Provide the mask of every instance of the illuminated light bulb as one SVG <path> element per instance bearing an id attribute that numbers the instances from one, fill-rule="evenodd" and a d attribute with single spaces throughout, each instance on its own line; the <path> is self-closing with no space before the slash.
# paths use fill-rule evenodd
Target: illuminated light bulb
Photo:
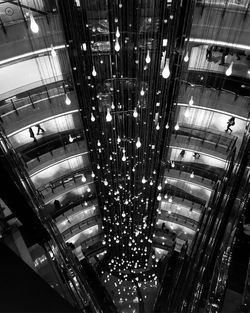
<path id="1" fill-rule="evenodd" d="M 157 123 L 156 130 L 159 130 L 160 128 L 159 123 Z"/>
<path id="2" fill-rule="evenodd" d="M 104 185 L 107 186 L 108 185 L 108 181 L 105 179 L 104 181 Z"/>
<path id="3" fill-rule="evenodd" d="M 248 69 L 247 74 L 250 75 L 250 70 L 249 71 Z"/>
<path id="4" fill-rule="evenodd" d="M 120 46 L 118 38 L 116 38 L 115 43 L 115 51 L 118 52 L 120 51 Z"/>
<path id="5" fill-rule="evenodd" d="M 189 61 L 189 57 L 188 52 L 187 50 L 185 57 L 184 58 L 184 62 L 188 62 Z"/>
<path id="6" fill-rule="evenodd" d="M 88 191 L 90 194 L 91 190 L 89 186 L 87 189 L 87 193 Z"/>
<path id="7" fill-rule="evenodd" d="M 69 99 L 67 92 L 65 95 L 65 103 L 66 105 L 70 105 L 71 103 L 70 97 Z"/>
<path id="8" fill-rule="evenodd" d="M 170 76 L 169 64 L 169 60 L 167 57 L 166 62 L 164 68 L 162 72 L 162 76 L 165 80 L 166 79 Z"/>
<path id="9" fill-rule="evenodd" d="M 179 130 L 179 126 L 178 123 L 177 123 L 174 128 L 177 132 Z"/>
<path id="10" fill-rule="evenodd" d="M 112 160 L 114 159 L 112 157 L 111 154 L 109 159 Z"/>
<path id="11" fill-rule="evenodd" d="M 74 139 L 73 138 L 70 134 L 69 136 L 69 142 L 73 142 Z"/>
<path id="12" fill-rule="evenodd" d="M 173 201 L 172 197 L 170 197 L 168 201 L 170 203 L 174 202 Z"/>
<path id="13" fill-rule="evenodd" d="M 97 142 L 97 146 L 99 146 L 100 148 L 101 144 L 99 140 Z"/>
<path id="14" fill-rule="evenodd" d="M 82 176 L 81 180 L 84 184 L 85 183 L 87 179 L 86 178 L 84 174 L 82 174 Z"/>
<path id="15" fill-rule="evenodd" d="M 173 160 L 171 163 L 171 167 L 174 168 L 175 166 L 175 162 Z"/>
<path id="16" fill-rule="evenodd" d="M 149 50 L 147 52 L 146 59 L 145 60 L 148 65 L 151 61 Z"/>
<path id="17" fill-rule="evenodd" d="M 162 197 L 161 198 L 161 194 L 158 194 L 157 199 L 159 201 L 161 201 Z"/>
<path id="18" fill-rule="evenodd" d="M 164 199 L 167 199 L 168 197 L 168 195 L 166 193 L 164 196 Z"/>
<path id="19" fill-rule="evenodd" d="M 160 190 L 162 190 L 162 186 L 160 185 L 158 185 L 157 189 Z"/>
<path id="20" fill-rule="evenodd" d="M 108 122 L 112 121 L 112 116 L 110 112 L 110 111 L 109 107 L 107 110 L 106 121 Z"/>
<path id="21" fill-rule="evenodd" d="M 168 180 L 166 178 L 164 182 L 166 185 L 168 182 Z"/>
<path id="22" fill-rule="evenodd" d="M 125 152 L 122 157 L 122 161 L 126 162 L 124 161 L 126 161 L 126 157 Z"/>
<path id="23" fill-rule="evenodd" d="M 111 108 L 113 111 L 115 108 L 115 107 L 114 103 L 112 103 Z"/>
<path id="24" fill-rule="evenodd" d="M 121 141 L 121 139 L 118 135 L 117 140 L 118 145 Z"/>
<path id="25" fill-rule="evenodd" d="M 94 122 L 95 120 L 95 118 L 92 112 L 91 115 L 91 121 Z"/>
<path id="26" fill-rule="evenodd" d="M 140 92 L 140 95 L 143 96 L 145 95 L 145 90 L 144 92 L 143 86 Z"/>
<path id="27" fill-rule="evenodd" d="M 92 72 L 92 76 L 95 76 L 93 77 L 97 76 L 97 73 L 95 69 L 95 66 L 93 66 Z"/>
<path id="28" fill-rule="evenodd" d="M 143 185 L 144 184 L 148 181 L 145 179 L 145 176 L 143 176 L 142 181 Z"/>
<path id="29" fill-rule="evenodd" d="M 98 163 L 97 165 L 97 169 L 100 169 L 100 165 Z"/>
<path id="30" fill-rule="evenodd" d="M 102 244 L 105 245 L 106 243 L 105 239 L 104 241 L 103 239 Z"/>
<path id="31" fill-rule="evenodd" d="M 30 28 L 33 33 L 38 33 L 39 31 L 39 27 L 34 18 L 34 17 L 32 13 L 29 13 L 30 19 Z"/>
<path id="32" fill-rule="evenodd" d="M 136 148 L 140 148 L 141 146 L 140 138 L 138 137 L 136 144 Z"/>
<path id="33" fill-rule="evenodd" d="M 138 117 L 138 113 L 136 108 L 135 108 L 133 113 L 133 117 L 136 118 Z"/>
<path id="34" fill-rule="evenodd" d="M 94 172 L 92 170 L 92 174 L 91 175 L 93 179 L 95 176 Z"/>
<path id="35" fill-rule="evenodd" d="M 55 50 L 52 44 L 51 45 L 51 55 L 52 57 L 56 57 L 56 55 L 57 55 Z"/>
<path id="36" fill-rule="evenodd" d="M 119 38 L 120 36 L 119 27 L 117 27 L 116 32 L 116 37 Z"/>
<path id="37" fill-rule="evenodd" d="M 165 127 L 167 129 L 169 129 L 169 124 L 167 123 Z"/>
<path id="38" fill-rule="evenodd" d="M 190 115 L 190 111 L 187 109 L 184 114 L 184 115 L 187 119 Z"/>
<path id="39" fill-rule="evenodd" d="M 153 181 L 151 179 L 150 183 L 151 187 L 153 185 Z"/>
<path id="40" fill-rule="evenodd" d="M 192 106 L 194 103 L 193 97 L 192 95 L 189 101 L 189 105 Z"/>
<path id="41" fill-rule="evenodd" d="M 225 76 L 230 76 L 232 73 L 233 63 L 235 62 L 231 62 L 229 67 L 228 68 L 225 73 L 227 75 Z"/>
<path id="42" fill-rule="evenodd" d="M 194 178 L 194 173 L 193 171 L 190 175 L 190 178 Z"/>

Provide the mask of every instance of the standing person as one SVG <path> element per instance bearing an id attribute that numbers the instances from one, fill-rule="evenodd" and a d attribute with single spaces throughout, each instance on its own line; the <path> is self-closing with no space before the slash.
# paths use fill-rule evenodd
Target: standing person
<path id="1" fill-rule="evenodd" d="M 37 124 L 37 125 L 34 126 L 37 127 L 37 135 L 41 134 L 40 133 L 40 130 L 43 134 L 45 131 L 40 125 L 41 124 Z"/>
<path id="2" fill-rule="evenodd" d="M 232 117 L 228 120 L 227 125 L 227 129 L 224 131 L 228 132 L 230 130 L 231 133 L 232 131 L 232 129 L 230 127 L 235 125 L 235 117 Z"/>
<path id="3" fill-rule="evenodd" d="M 184 158 L 185 154 L 185 150 L 181 150 L 180 155 L 181 158 Z"/>
<path id="4" fill-rule="evenodd" d="M 29 128 L 30 138 L 33 138 L 35 143 L 36 141 L 37 143 L 37 140 L 33 131 L 31 127 Z"/>

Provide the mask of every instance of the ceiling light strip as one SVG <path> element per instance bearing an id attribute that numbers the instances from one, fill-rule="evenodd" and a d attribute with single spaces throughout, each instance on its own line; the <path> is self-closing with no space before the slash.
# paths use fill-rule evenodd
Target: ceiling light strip
<path id="1" fill-rule="evenodd" d="M 52 116 L 49 117 L 39 121 L 37 121 L 31 124 L 27 125 L 26 126 L 15 131 L 7 135 L 8 138 L 15 135 L 16 134 L 25 130 L 38 124 L 40 124 L 46 122 L 50 120 L 55 119 L 59 117 L 66 116 L 64 115 L 68 115 L 81 111 L 78 109 L 74 110 L 73 110 L 65 112 Z"/>
<path id="2" fill-rule="evenodd" d="M 232 116 L 232 115 L 236 118 L 247 122 L 248 120 L 249 122 L 249 119 L 235 114 L 231 112 L 224 111 L 206 107 L 194 105 L 191 106 L 187 103 L 188 104 L 184 103 L 177 103 L 176 102 L 177 106 L 189 107 L 190 109 L 192 108 L 204 110 L 225 115 Z"/>
<path id="3" fill-rule="evenodd" d="M 83 153 L 79 153 L 69 157 L 62 159 L 47 166 L 31 174 L 29 174 L 31 178 L 32 177 L 45 170 L 50 168 L 51 167 L 61 163 L 65 161 L 69 160 L 73 158 L 75 158 L 82 155 L 88 154 L 88 152 L 81 152 Z"/>
<path id="4" fill-rule="evenodd" d="M 211 45 L 215 45 L 220 46 L 229 47 L 242 50 L 250 50 L 250 46 L 248 45 L 239 44 L 222 41 L 214 40 L 210 39 L 196 38 L 189 38 L 189 42 L 201 43 Z"/>
<path id="5" fill-rule="evenodd" d="M 217 157 L 216 156 L 205 153 L 198 150 L 195 150 L 196 151 L 201 154 L 208 157 L 216 159 L 225 163 L 227 163 L 229 162 L 224 159 Z M 176 146 L 174 146 L 170 145 L 169 147 L 173 149 L 177 149 L 180 150 L 183 148 Z M 194 149 L 191 149 L 185 148 L 185 150 L 193 153 L 194 152 Z M 174 159 L 173 161 L 175 161 Z"/>
<path id="6" fill-rule="evenodd" d="M 38 50 L 37 50 L 23 54 L 13 57 L 0 61 L 0 65 L 8 64 L 9 63 L 26 58 L 32 56 L 36 56 L 42 53 L 49 52 L 53 51 L 52 50 L 51 46 L 50 48 L 46 48 Z M 61 45 L 53 47 L 54 50 L 57 50 L 66 48 L 66 45 Z"/>

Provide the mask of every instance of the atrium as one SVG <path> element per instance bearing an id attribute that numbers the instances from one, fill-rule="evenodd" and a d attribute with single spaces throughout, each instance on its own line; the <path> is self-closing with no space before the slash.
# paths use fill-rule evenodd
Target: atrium
<path id="1" fill-rule="evenodd" d="M 22 0 L 0 1 L 0 173 L 1 177 L 0 200 L 0 260 L 1 312 L 72 312 L 95 313 L 216 313 L 250 312 L 250 181 L 249 167 L 250 41 L 250 0 Z"/>

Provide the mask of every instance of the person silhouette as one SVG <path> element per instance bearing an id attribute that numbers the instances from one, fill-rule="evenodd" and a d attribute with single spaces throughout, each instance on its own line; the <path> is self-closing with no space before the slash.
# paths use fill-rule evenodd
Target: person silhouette
<path id="1" fill-rule="evenodd" d="M 228 120 L 227 125 L 227 129 L 224 131 L 226 132 L 230 131 L 232 134 L 232 129 L 230 127 L 235 125 L 235 117 L 232 117 Z"/>

